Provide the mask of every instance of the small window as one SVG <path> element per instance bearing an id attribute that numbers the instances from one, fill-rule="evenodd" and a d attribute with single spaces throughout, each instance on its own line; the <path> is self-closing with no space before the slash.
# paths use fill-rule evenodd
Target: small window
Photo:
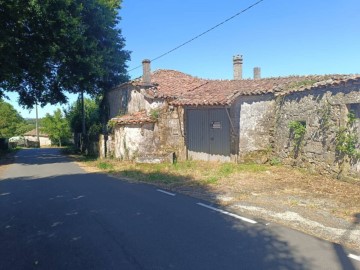
<path id="1" fill-rule="evenodd" d="M 353 104 L 348 104 L 347 107 L 349 114 L 351 111 L 354 115 L 356 119 L 360 119 L 360 103 L 351 103 Z"/>

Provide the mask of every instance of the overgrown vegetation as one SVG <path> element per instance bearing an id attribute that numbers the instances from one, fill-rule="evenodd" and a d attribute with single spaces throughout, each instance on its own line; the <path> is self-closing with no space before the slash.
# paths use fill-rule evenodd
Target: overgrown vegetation
<path id="1" fill-rule="evenodd" d="M 305 80 L 304 80 L 296 82 L 292 82 L 286 87 L 290 90 L 291 89 L 296 89 L 304 87 L 310 86 L 317 82 L 317 80 L 315 79 L 307 79 Z"/>
<path id="2" fill-rule="evenodd" d="M 152 120 L 157 121 L 160 115 L 160 110 L 158 109 L 151 109 L 149 113 L 149 115 Z"/>
<path id="3" fill-rule="evenodd" d="M 360 151 L 357 150 L 357 148 L 359 141 L 358 135 L 357 128 L 355 124 L 356 119 L 354 111 L 350 111 L 347 116 L 347 122 L 345 126 L 344 127 L 340 127 L 336 134 L 336 150 L 341 158 L 348 158 L 352 161 L 356 160 L 360 158 Z"/>
<path id="4" fill-rule="evenodd" d="M 297 158 L 300 152 L 301 148 L 303 144 L 303 140 L 306 132 L 306 123 L 303 121 L 290 121 L 289 125 L 290 131 L 290 135 L 292 140 L 294 144 L 294 157 Z"/>

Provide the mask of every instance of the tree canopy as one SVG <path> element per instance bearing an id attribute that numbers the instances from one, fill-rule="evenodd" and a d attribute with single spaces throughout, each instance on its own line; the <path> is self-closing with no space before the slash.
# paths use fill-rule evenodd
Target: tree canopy
<path id="1" fill-rule="evenodd" d="M 15 109 L 12 105 L 0 99 L 0 137 L 3 138 L 8 138 L 19 135 L 23 135 L 26 132 L 32 129 L 20 115 Z"/>
<path id="2" fill-rule="evenodd" d="M 65 92 L 80 93 L 84 92 L 94 96 L 128 79 L 126 71 L 126 61 L 130 59 L 130 53 L 124 49 L 125 43 L 120 31 L 117 27 L 119 20 L 120 0 L 34 0 L 30 1 L 18 0 L 0 0 L 0 98 L 7 91 L 14 91 L 19 93 L 19 103 L 30 108 L 37 103 L 44 105 L 48 103 L 53 104 L 66 101 Z"/>
<path id="3" fill-rule="evenodd" d="M 48 113 L 46 115 L 42 120 L 42 131 L 43 131 L 49 135 L 49 138 L 60 146 L 64 143 L 68 141 L 71 136 L 71 134 L 68 122 L 64 116 L 63 115 L 60 109 L 58 109 L 54 111 L 53 116 Z"/>
<path id="4" fill-rule="evenodd" d="M 90 138 L 98 139 L 97 137 L 101 132 L 101 123 L 99 103 L 99 97 L 95 99 L 84 98 L 85 115 L 85 119 L 87 134 Z M 65 110 L 65 114 L 70 126 L 72 132 L 77 133 L 82 133 L 82 105 L 80 99 L 72 104 Z"/>

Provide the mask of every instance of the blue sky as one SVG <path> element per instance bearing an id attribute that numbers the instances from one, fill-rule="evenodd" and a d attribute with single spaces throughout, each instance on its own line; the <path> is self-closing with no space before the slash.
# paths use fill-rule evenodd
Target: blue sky
<path id="1" fill-rule="evenodd" d="M 295 0 L 265 0 L 258 5 L 200 38 L 172 53 L 152 63 L 152 70 L 161 69 L 169 69 L 178 70 L 199 77 L 215 79 L 232 79 L 232 55 L 242 54 L 244 59 L 243 70 L 243 78 L 252 78 L 252 69 L 256 66 L 261 67 L 262 77 L 315 74 L 352 73 L 360 73 L 360 0 L 329 0 L 325 1 Z M 129 69 L 140 65 L 142 60 L 146 58 L 152 59 L 192 38 L 256 2 L 256 0 L 232 0 L 220 1 L 198 0 L 123 0 L 122 8 L 120 12 L 122 19 L 119 26 L 126 41 L 126 49 L 132 51 Z M 51 106 L 40 110 L 40 116 L 44 116 L 46 112 L 52 112 L 55 107 Z M 133 78 L 140 76 L 142 71 L 141 67 L 129 74 Z M 28 113 L 26 110 L 21 112 L 23 117 L 34 117 L 35 112 Z"/>

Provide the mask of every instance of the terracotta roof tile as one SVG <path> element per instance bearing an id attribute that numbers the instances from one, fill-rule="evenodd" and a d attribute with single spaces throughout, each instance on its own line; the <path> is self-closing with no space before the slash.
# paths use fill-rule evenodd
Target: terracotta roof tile
<path id="1" fill-rule="evenodd" d="M 116 123 L 117 124 L 121 125 L 130 124 L 135 124 L 152 123 L 156 122 L 156 120 L 152 118 L 144 111 L 140 111 L 132 114 L 129 114 L 117 117 L 111 119 L 111 121 Z"/>
<path id="2" fill-rule="evenodd" d="M 24 136 L 37 136 L 36 131 L 36 129 L 32 129 L 34 130 L 29 131 L 24 134 Z M 39 131 L 39 137 L 49 137 L 49 135 L 41 131 L 41 128 Z"/>
<path id="3" fill-rule="evenodd" d="M 146 95 L 151 98 L 161 98 L 172 99 L 171 104 L 176 105 L 187 105 L 191 106 L 212 105 L 228 105 L 234 101 L 238 96 L 245 95 L 258 95 L 270 93 L 277 95 L 285 95 L 289 93 L 336 86 L 351 83 L 356 84 L 360 83 L 360 75 L 320 75 L 280 77 L 274 78 L 235 80 L 210 80 L 197 78 L 181 72 L 172 70 L 158 70 L 152 73 L 150 86 L 146 86 Z M 126 84 L 128 84 L 139 87 L 144 87 L 140 77 Z"/>
<path id="4" fill-rule="evenodd" d="M 347 83 L 360 82 L 360 75 L 323 75 L 315 76 L 297 76 L 273 78 L 269 78 L 254 80 L 210 80 L 195 90 L 184 93 L 178 98 L 171 102 L 172 104 L 177 105 L 199 106 L 204 105 L 230 105 L 238 96 L 245 95 L 258 95 L 270 93 L 277 95 L 283 95 L 294 92 L 303 91 L 331 86 L 341 85 Z"/>

